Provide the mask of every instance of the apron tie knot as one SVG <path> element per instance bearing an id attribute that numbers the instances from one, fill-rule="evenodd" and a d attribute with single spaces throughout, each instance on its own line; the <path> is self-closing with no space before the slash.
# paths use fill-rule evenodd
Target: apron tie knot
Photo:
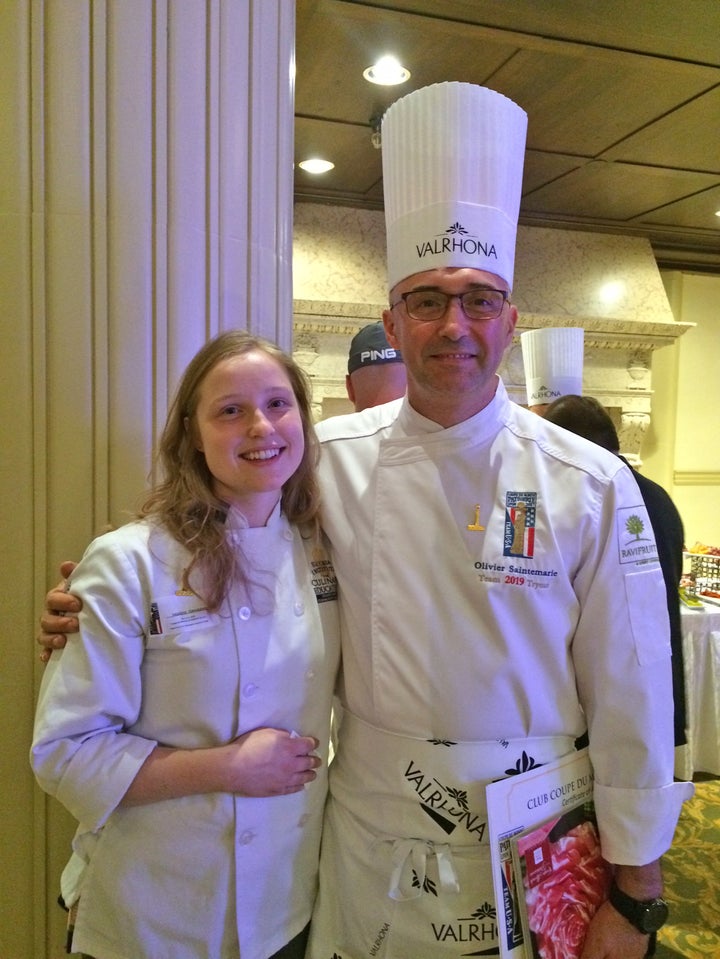
<path id="1" fill-rule="evenodd" d="M 392 859 L 393 869 L 388 894 L 390 898 L 400 901 L 410 900 L 421 896 L 424 890 L 427 874 L 427 866 L 428 856 L 436 861 L 440 889 L 446 893 L 459 893 L 460 886 L 450 846 L 417 839 L 395 839 L 393 843 Z"/>

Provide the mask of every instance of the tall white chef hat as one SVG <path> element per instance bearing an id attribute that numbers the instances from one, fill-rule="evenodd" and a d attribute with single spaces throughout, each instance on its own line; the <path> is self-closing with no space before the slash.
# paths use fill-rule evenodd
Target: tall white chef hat
<path id="1" fill-rule="evenodd" d="M 544 328 L 523 332 L 520 337 L 526 383 L 527 403 L 529 407 L 547 404 L 561 396 L 571 394 L 582 395 L 582 382 L 584 351 L 584 329 L 567 327 L 563 328 Z"/>
<path id="2" fill-rule="evenodd" d="M 435 84 L 410 93 L 390 106 L 384 117 L 381 131 L 389 288 L 414 273 L 441 267 L 470 267 L 498 274 L 512 287 L 517 225 L 520 202 L 527 122 L 527 114 L 511 100 L 492 90 L 469 83 L 449 82 Z"/>

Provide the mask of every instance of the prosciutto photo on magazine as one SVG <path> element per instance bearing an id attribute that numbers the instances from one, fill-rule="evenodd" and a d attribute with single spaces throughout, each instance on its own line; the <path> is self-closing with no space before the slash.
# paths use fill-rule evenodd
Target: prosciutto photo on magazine
<path id="1" fill-rule="evenodd" d="M 512 838 L 512 848 L 517 887 L 520 891 L 520 911 L 523 924 L 526 954 L 533 959 L 578 959 L 582 951 L 588 925 L 598 908 L 607 898 L 611 880 L 611 867 L 602 857 L 592 800 Z"/>

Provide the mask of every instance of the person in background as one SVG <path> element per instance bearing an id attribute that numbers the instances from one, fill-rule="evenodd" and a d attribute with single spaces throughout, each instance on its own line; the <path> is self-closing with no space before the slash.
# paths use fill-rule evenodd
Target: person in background
<path id="1" fill-rule="evenodd" d="M 561 397 L 549 405 L 543 414 L 545 419 L 591 441 L 620 457 L 631 470 L 641 492 L 653 529 L 666 589 L 671 641 L 674 714 L 674 739 L 676 747 L 686 744 L 686 704 L 680 608 L 678 589 L 682 574 L 684 535 L 682 519 L 669 494 L 659 485 L 631 467 L 621 454 L 618 435 L 610 415 L 598 400 L 593 397 L 569 394 Z"/>
<path id="2" fill-rule="evenodd" d="M 62 897 L 75 915 L 71 948 L 102 959 L 203 959 L 218 957 L 302 959 L 316 890 L 319 843 L 325 794 L 331 702 L 339 655 L 335 579 L 318 527 L 319 496 L 309 391 L 302 371 L 276 346 L 246 333 L 224 333 L 201 348 L 184 373 L 159 443 L 163 480 L 147 493 L 136 521 L 95 539 L 74 571 L 69 587 L 82 601 L 78 633 L 45 669 L 30 754 L 40 786 L 61 801 L 79 822 L 71 861 L 63 876 Z"/>
<path id="3" fill-rule="evenodd" d="M 342 653 L 339 693 L 342 715 L 323 831 L 319 892 L 307 955 L 311 959 L 381 955 L 386 959 L 453 959 L 462 954 L 498 954 L 503 912 L 492 887 L 485 793 L 486 784 L 572 753 L 576 739 L 587 731 L 603 856 L 614 865 L 614 887 L 591 921 L 581 959 L 641 959 L 666 915 L 659 858 L 671 843 L 682 802 L 692 794 L 692 784 L 673 782 L 672 718 L 663 704 L 671 694 L 670 645 L 662 575 L 657 561 L 641 563 L 628 544 L 638 523 L 652 536 L 650 521 L 631 473 L 617 458 L 511 402 L 497 371 L 518 322 L 511 296 L 527 117 L 516 104 L 492 90 L 465 83 L 440 83 L 411 92 L 387 109 L 382 128 L 389 304 L 382 317 L 389 345 L 403 354 L 408 392 L 402 400 L 320 422 L 323 527 L 330 540 L 339 589 Z M 57 645 L 73 621 L 50 612 L 78 609 L 75 599 L 50 591 L 42 643 Z"/>
<path id="4" fill-rule="evenodd" d="M 584 329 L 575 327 L 544 327 L 524 331 L 519 338 L 522 353 L 528 409 L 540 415 L 554 399 L 569 393 L 581 394 L 584 363 Z"/>
<path id="5" fill-rule="evenodd" d="M 401 353 L 388 344 L 382 322 L 377 321 L 362 328 L 351 340 L 348 358 L 348 372 L 346 376 L 346 388 L 348 396 L 355 408 L 356 412 L 394 400 L 404 395 L 406 387 L 406 375 Z"/>

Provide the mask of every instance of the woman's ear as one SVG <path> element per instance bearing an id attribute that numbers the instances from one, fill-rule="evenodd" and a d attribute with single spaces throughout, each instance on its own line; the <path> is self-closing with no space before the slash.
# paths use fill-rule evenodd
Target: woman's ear
<path id="1" fill-rule="evenodd" d="M 192 422 L 189 417 L 185 417 L 183 421 L 184 429 L 189 435 L 194 444 L 196 449 L 202 452 L 204 451 L 202 443 L 200 439 L 197 435 Z"/>

